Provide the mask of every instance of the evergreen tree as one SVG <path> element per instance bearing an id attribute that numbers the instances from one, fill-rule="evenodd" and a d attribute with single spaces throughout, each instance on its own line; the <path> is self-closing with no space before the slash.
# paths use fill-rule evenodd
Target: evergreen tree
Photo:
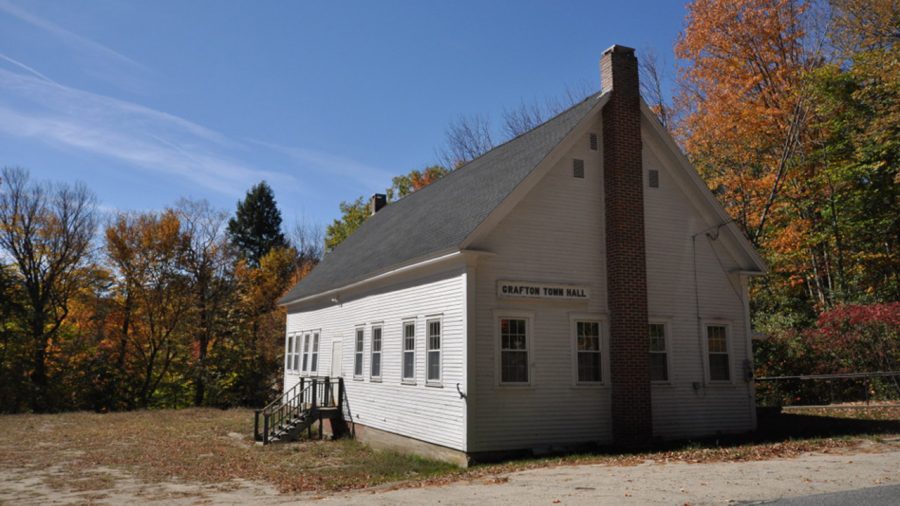
<path id="1" fill-rule="evenodd" d="M 244 200 L 238 202 L 236 215 L 228 221 L 228 234 L 232 244 L 237 248 L 240 256 L 246 259 L 251 266 L 258 266 L 261 258 L 265 256 L 270 250 L 276 247 L 287 247 L 288 243 L 281 229 L 282 219 L 271 188 L 266 182 L 262 181 L 248 191 Z"/>

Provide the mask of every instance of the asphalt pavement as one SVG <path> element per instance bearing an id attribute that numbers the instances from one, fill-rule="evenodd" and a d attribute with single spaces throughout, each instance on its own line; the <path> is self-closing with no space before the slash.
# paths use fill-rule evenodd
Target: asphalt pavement
<path id="1" fill-rule="evenodd" d="M 781 506 L 847 506 L 854 505 L 877 506 L 900 506 L 900 485 L 889 485 L 829 493 L 788 498 L 766 503 Z"/>

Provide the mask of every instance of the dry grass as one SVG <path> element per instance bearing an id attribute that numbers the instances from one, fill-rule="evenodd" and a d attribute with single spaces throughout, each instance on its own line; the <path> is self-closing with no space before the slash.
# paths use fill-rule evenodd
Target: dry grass
<path id="1" fill-rule="evenodd" d="M 426 477 L 453 470 L 452 466 L 388 452 L 374 452 L 352 440 L 307 442 L 260 447 L 251 441 L 253 412 L 248 410 L 185 409 L 103 414 L 75 413 L 52 415 L 17 415 L 0 417 L 0 469 L 35 470 L 57 468 L 66 479 L 48 479 L 46 485 L 75 487 L 80 490 L 104 490 L 113 478 L 107 473 L 97 473 L 97 469 L 123 470 L 144 481 L 153 482 L 177 480 L 206 483 L 225 483 L 238 479 L 271 483 L 282 492 L 342 490 Z"/>
<path id="2" fill-rule="evenodd" d="M 171 482 L 216 484 L 219 489 L 241 486 L 238 480 L 268 483 L 283 493 L 307 492 L 322 493 L 388 484 L 392 487 L 424 486 L 466 479 L 502 484 L 504 473 L 541 467 L 579 464 L 634 465 L 648 461 L 697 463 L 758 460 L 791 457 L 810 452 L 841 452 L 879 438 L 896 438 L 900 408 L 879 408 L 866 415 L 867 410 L 843 410 L 837 416 L 853 417 L 852 423 L 861 423 L 861 419 L 889 420 L 888 430 L 850 432 L 839 434 L 807 434 L 799 439 L 763 433 L 757 437 L 685 444 L 647 452 L 627 453 L 598 452 L 549 458 L 517 460 L 498 464 L 482 465 L 463 470 L 444 464 L 388 452 L 375 452 L 352 440 L 307 442 L 258 446 L 251 441 L 252 411 L 240 409 L 224 411 L 211 409 L 164 410 L 106 414 L 72 413 L 53 415 L 16 415 L 0 417 L 0 469 L 39 475 L 43 485 L 51 488 L 84 491 L 107 491 L 120 479 L 131 477 L 148 483 Z M 804 425 L 808 416 L 821 420 L 826 413 L 814 412 L 790 419 Z"/>

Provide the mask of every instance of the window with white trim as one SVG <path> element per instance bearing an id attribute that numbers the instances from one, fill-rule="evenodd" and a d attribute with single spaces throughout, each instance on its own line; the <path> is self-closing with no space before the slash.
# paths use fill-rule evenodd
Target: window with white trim
<path id="1" fill-rule="evenodd" d="M 382 338 L 382 326 L 373 326 L 371 330 L 371 351 L 370 374 L 371 378 L 375 380 L 381 380 L 381 374 Z"/>
<path id="2" fill-rule="evenodd" d="M 427 333 L 426 362 L 426 367 L 427 371 L 426 378 L 427 382 L 441 382 L 441 351 L 442 323 L 440 319 L 431 319 L 426 322 Z"/>
<path id="3" fill-rule="evenodd" d="M 500 318 L 500 355 L 501 383 L 528 383 L 528 321 L 523 318 Z"/>
<path id="4" fill-rule="evenodd" d="M 402 371 L 402 380 L 410 382 L 415 380 L 415 321 L 410 321 L 403 324 Z"/>
<path id="5" fill-rule="evenodd" d="M 364 335 L 364 328 L 357 328 L 355 336 L 354 369 L 354 377 L 361 378 L 363 374 L 363 357 Z"/>
<path id="6" fill-rule="evenodd" d="M 317 332 L 313 334 L 312 340 L 313 338 L 312 344 L 311 357 L 310 372 L 314 374 L 317 373 L 318 360 L 319 348 L 319 333 Z"/>
<path id="7" fill-rule="evenodd" d="M 309 358 L 310 338 L 310 334 L 306 333 L 303 337 L 303 343 L 302 366 L 301 370 L 305 373 L 308 372 Z"/>
<path id="8" fill-rule="evenodd" d="M 285 367 L 286 371 L 290 372 L 294 372 L 293 361 L 294 363 L 294 346 L 295 336 L 290 334 L 287 338 L 285 356 Z"/>
<path id="9" fill-rule="evenodd" d="M 600 327 L 600 323 L 596 321 L 576 321 L 577 378 L 579 383 L 598 383 L 602 382 L 602 353 Z"/>
<path id="10" fill-rule="evenodd" d="M 709 377 L 711 381 L 730 381 L 730 368 L 729 363 L 727 325 L 706 325 L 707 337 L 707 349 L 709 365 Z"/>
<path id="11" fill-rule="evenodd" d="M 649 330 L 650 375 L 651 381 L 663 382 L 668 380 L 668 366 L 666 325 L 663 323 L 649 323 Z"/>

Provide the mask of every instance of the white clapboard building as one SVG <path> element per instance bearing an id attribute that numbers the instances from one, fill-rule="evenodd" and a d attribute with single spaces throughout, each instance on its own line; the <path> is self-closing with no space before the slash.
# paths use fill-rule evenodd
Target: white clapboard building
<path id="1" fill-rule="evenodd" d="M 362 440 L 457 462 L 516 451 L 546 451 L 584 444 L 645 444 L 653 441 L 749 431 L 755 427 L 747 279 L 764 271 L 765 265 L 639 95 L 637 61 L 632 49 L 614 45 L 600 57 L 602 90 L 541 125 L 497 147 L 427 187 L 384 206 L 383 196 L 373 197 L 372 215 L 281 300 L 287 311 L 284 387 L 287 393 L 304 378 L 343 378 L 343 414 Z"/>

